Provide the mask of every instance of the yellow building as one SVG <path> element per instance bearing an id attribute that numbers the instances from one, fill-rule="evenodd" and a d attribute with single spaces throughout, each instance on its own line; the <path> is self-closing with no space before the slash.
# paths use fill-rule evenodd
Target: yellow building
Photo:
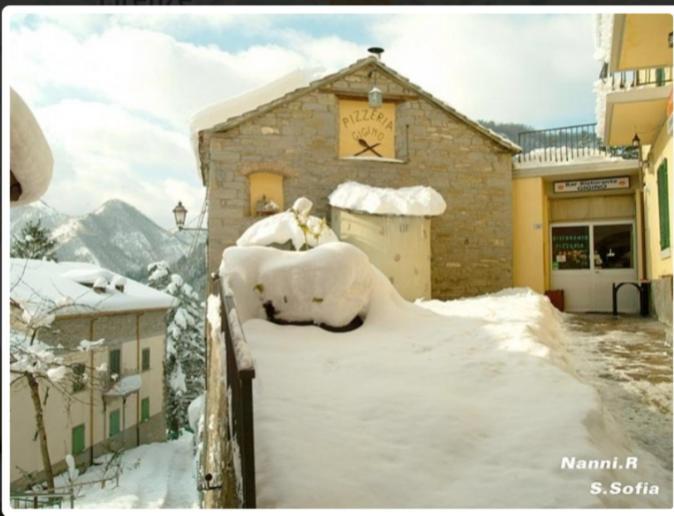
<path id="1" fill-rule="evenodd" d="M 528 286 L 538 291 L 563 290 L 567 311 L 608 311 L 612 309 L 612 284 L 622 282 L 649 283 L 653 308 L 661 319 L 671 321 L 672 301 L 672 268 L 670 245 L 672 238 L 670 203 L 672 196 L 671 162 L 672 158 L 671 112 L 672 82 L 671 15 L 616 15 L 604 15 L 600 23 L 605 58 L 597 88 L 598 99 L 597 128 L 592 124 L 522 134 L 520 143 L 524 151 L 516 160 L 513 175 L 513 278 L 515 286 Z M 639 311 L 638 289 L 626 286 L 619 290 L 618 307 L 621 312 L 635 313 Z"/>
<path id="2" fill-rule="evenodd" d="M 53 356 L 47 363 L 49 374 L 44 374 L 44 365 L 35 365 L 50 459 L 54 473 L 60 475 L 66 468 L 66 455 L 72 455 L 77 465 L 90 465 L 100 454 L 165 439 L 164 391 L 165 313 L 174 301 L 172 297 L 93 265 L 82 263 L 13 259 L 11 266 L 11 303 L 10 472 L 12 488 L 22 489 L 44 479 L 43 462 L 37 431 L 36 414 L 27 378 L 22 372 L 26 370 L 26 358 L 39 352 L 40 347 Z M 26 314 L 52 313 L 56 317 L 48 327 L 40 328 L 32 341 L 35 327 Z M 57 374 L 60 361 L 66 373 Z"/>

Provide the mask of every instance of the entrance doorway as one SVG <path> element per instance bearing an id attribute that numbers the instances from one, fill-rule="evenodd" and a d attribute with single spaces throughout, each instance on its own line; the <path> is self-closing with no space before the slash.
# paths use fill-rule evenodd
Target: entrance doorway
<path id="1" fill-rule="evenodd" d="M 635 233 L 633 219 L 620 221 L 601 221 L 552 224 L 550 229 L 551 255 L 551 289 L 563 289 L 565 294 L 565 310 L 572 312 L 610 312 L 612 308 L 612 283 L 637 280 Z M 637 289 L 627 286 L 620 289 L 618 296 L 618 307 L 621 312 L 639 313 L 639 297 Z"/>

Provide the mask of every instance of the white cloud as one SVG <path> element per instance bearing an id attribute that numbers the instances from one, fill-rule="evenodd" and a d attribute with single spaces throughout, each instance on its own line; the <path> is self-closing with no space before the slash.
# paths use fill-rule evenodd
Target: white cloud
<path id="1" fill-rule="evenodd" d="M 108 199 L 119 198 L 131 203 L 166 228 L 173 226 L 172 209 L 179 199 L 194 213 L 200 209 L 204 190 L 199 186 L 194 169 L 194 160 L 187 142 L 181 133 L 165 129 L 114 106 L 102 103 L 67 100 L 35 111 L 35 115 L 52 147 L 55 159 L 55 178 L 45 198 L 46 202 L 63 212 L 77 215 L 92 211 Z"/>
<path id="2" fill-rule="evenodd" d="M 81 213 L 96 208 L 101 202 L 116 197 L 130 202 L 165 226 L 172 226 L 171 209 L 179 197 L 195 215 L 201 205 L 202 193 L 189 144 L 189 118 L 207 106 L 263 84 L 299 67 L 322 67 L 328 74 L 366 55 L 361 45 L 335 35 L 315 36 L 274 25 L 273 17 L 169 15 L 129 16 L 58 15 L 27 23 L 14 23 L 8 41 L 8 61 L 4 64 L 10 84 L 33 106 L 53 148 L 56 162 L 55 177 L 46 200 L 69 213 Z M 391 15 L 369 25 L 369 37 L 386 48 L 383 61 L 470 117 L 544 125 L 561 114 L 581 123 L 593 109 L 592 83 L 597 71 L 593 58 L 592 16 Z M 213 45 L 196 45 L 188 34 L 200 30 L 243 30 L 247 36 L 272 29 L 276 44 L 255 44 L 238 51 L 226 51 Z"/>
<path id="3" fill-rule="evenodd" d="M 597 71 L 593 55 L 592 16 L 588 15 L 555 16 L 539 15 L 498 16 L 494 15 L 438 15 L 434 16 L 395 16 L 386 18 L 373 26 L 373 32 L 386 48 L 383 61 L 460 111 L 472 117 L 491 119 L 503 122 L 524 122 L 541 126 L 561 116 L 580 117 L 578 123 L 584 122 L 584 113 L 591 112 L 593 101 L 591 94 L 592 83 Z M 587 94 L 585 103 L 579 102 L 583 93 Z"/>

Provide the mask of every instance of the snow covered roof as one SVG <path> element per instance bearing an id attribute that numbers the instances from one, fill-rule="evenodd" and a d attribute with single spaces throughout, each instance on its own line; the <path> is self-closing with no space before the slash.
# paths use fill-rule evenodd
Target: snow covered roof
<path id="1" fill-rule="evenodd" d="M 10 169 L 14 176 L 21 186 L 21 194 L 18 200 L 10 202 L 13 207 L 36 201 L 45 193 L 51 181 L 53 165 L 53 156 L 47 141 L 35 117 L 24 101 L 14 90 L 10 88 Z"/>
<path id="2" fill-rule="evenodd" d="M 196 115 L 192 127 L 192 140 L 198 162 L 200 162 L 198 144 L 199 132 L 205 130 L 216 132 L 223 132 L 233 128 L 250 119 L 263 114 L 281 105 L 291 101 L 367 66 L 376 66 L 395 81 L 412 90 L 425 99 L 486 136 L 511 153 L 520 152 L 520 147 L 505 137 L 481 125 L 434 96 L 380 61 L 377 57 L 370 56 L 359 60 L 337 72 L 315 80 L 307 84 L 314 74 L 306 72 L 303 78 L 299 74 L 293 78 L 286 76 L 258 90 L 207 109 Z M 259 99 L 262 103 L 252 108 L 253 99 Z M 204 181 L 203 172 L 199 164 L 200 172 Z"/>
<path id="3" fill-rule="evenodd" d="M 133 374 L 135 375 L 124 376 L 107 391 L 105 393 L 106 396 L 121 396 L 123 397 L 135 392 L 139 391 L 142 385 L 142 379 L 140 374 Z"/>
<path id="4" fill-rule="evenodd" d="M 446 209 L 446 203 L 440 194 L 431 187 L 423 186 L 414 186 L 395 189 L 375 187 L 356 182 L 350 181 L 339 185 L 329 196 L 329 202 L 331 206 L 346 209 L 381 215 L 426 216 L 433 216 L 442 214 Z"/>
<path id="5" fill-rule="evenodd" d="M 212 105 L 207 107 L 193 116 L 190 126 L 192 146 L 199 166 L 200 166 L 199 145 L 198 137 L 199 131 L 209 129 L 223 122 L 244 114 L 283 96 L 289 92 L 308 85 L 315 76 L 316 70 L 297 69 L 259 88 L 247 92 L 243 94 Z"/>
<path id="6" fill-rule="evenodd" d="M 130 279 L 126 279 L 123 292 L 114 287 L 120 276 L 93 264 L 74 262 L 53 262 L 24 259 L 11 259 L 10 271 L 11 299 L 17 302 L 29 313 L 43 312 L 47 310 L 56 310 L 56 315 L 162 309 L 170 308 L 174 302 L 173 297 Z"/>

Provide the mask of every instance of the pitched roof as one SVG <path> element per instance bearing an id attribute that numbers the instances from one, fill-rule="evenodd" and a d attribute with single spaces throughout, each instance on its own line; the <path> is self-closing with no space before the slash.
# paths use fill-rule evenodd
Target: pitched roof
<path id="1" fill-rule="evenodd" d="M 167 309 L 173 306 L 175 301 L 173 297 L 135 281 L 123 277 L 93 264 L 76 262 L 54 262 L 26 259 L 12 258 L 10 262 L 11 289 L 10 298 L 22 308 L 32 314 L 47 312 L 57 315 L 88 314 L 127 311 L 139 311 L 157 309 Z"/>
<path id="2" fill-rule="evenodd" d="M 320 88 L 343 77 L 351 74 L 364 67 L 375 65 L 401 85 L 413 91 L 442 110 L 459 119 L 477 131 L 483 134 L 508 151 L 514 153 L 520 152 L 520 147 L 505 137 L 498 134 L 466 116 L 412 82 L 408 79 L 384 64 L 374 56 L 370 56 L 357 61 L 351 65 L 339 71 L 316 80 L 306 85 L 293 90 L 269 102 L 260 105 L 253 109 L 231 117 L 223 122 L 204 130 L 208 132 L 225 132 L 251 119 L 266 113 L 282 105 Z"/>

